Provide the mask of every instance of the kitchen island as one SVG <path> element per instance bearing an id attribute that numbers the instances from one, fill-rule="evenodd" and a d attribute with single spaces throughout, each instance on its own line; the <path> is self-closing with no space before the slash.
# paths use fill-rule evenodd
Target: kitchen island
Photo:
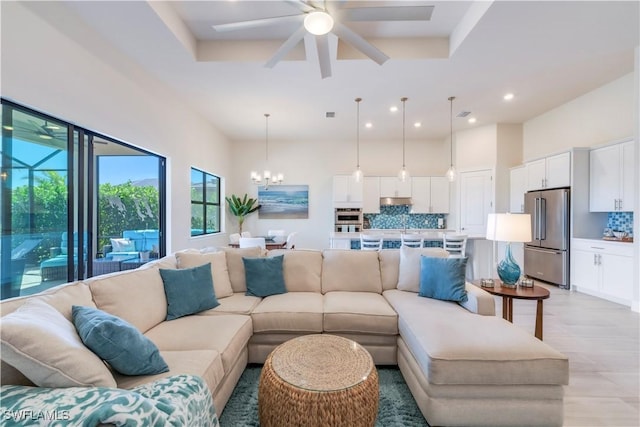
<path id="1" fill-rule="evenodd" d="M 403 229 L 366 229 L 361 234 L 380 235 L 383 237 L 383 249 L 400 248 L 401 234 L 418 234 L 424 237 L 425 247 L 442 247 L 442 237 L 443 233 L 452 232 L 456 230 L 444 229 L 406 229 L 406 231 Z M 360 233 L 356 232 L 331 232 L 329 237 L 330 239 L 330 248 L 335 249 L 360 249 Z"/>

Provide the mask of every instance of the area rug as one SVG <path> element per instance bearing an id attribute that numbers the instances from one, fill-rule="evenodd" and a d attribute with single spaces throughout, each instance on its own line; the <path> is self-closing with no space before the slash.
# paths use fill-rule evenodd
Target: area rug
<path id="1" fill-rule="evenodd" d="M 380 391 L 379 410 L 376 422 L 376 427 L 389 427 L 393 426 L 414 427 L 428 426 L 406 384 L 398 368 L 392 367 L 378 367 Z M 244 371 L 219 420 L 222 427 L 259 427 L 258 412 L 258 385 L 262 365 L 249 365 Z"/>

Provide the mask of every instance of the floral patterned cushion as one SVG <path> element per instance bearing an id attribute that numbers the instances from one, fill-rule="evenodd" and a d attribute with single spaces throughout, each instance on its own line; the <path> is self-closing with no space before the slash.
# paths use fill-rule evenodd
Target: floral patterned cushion
<path id="1" fill-rule="evenodd" d="M 168 377 L 128 390 L 113 388 L 97 387 L 46 388 L 10 385 L 0 387 L 0 409 L 3 416 L 3 426 L 28 426 L 32 425 L 65 426 L 97 426 L 103 424 L 128 427 L 185 426 L 220 427 L 209 389 L 200 377 L 189 375 L 177 375 Z"/>

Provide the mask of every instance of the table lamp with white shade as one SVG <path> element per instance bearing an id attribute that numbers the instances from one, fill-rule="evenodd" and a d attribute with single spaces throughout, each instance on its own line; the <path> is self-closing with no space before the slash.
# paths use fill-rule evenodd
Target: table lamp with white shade
<path id="1" fill-rule="evenodd" d="M 488 218 L 486 238 L 489 240 L 506 242 L 505 258 L 499 262 L 497 268 L 498 275 L 504 286 L 515 286 L 521 274 L 521 270 L 511 254 L 511 242 L 531 242 L 531 216 L 527 214 L 493 213 L 489 213 Z"/>

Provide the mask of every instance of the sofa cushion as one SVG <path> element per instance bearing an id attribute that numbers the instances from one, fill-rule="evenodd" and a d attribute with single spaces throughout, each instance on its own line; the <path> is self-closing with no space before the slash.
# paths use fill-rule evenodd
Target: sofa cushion
<path id="1" fill-rule="evenodd" d="M 368 292 L 382 293 L 382 282 L 380 270 L 380 265 L 377 251 L 328 250 L 324 250 L 323 255 L 324 259 L 322 269 L 322 293 L 334 291 L 345 291 Z"/>
<path id="2" fill-rule="evenodd" d="M 84 346 L 73 324 L 53 307 L 37 298 L 31 298 L 17 310 L 3 317 L 0 332 L 0 346 L 2 359 L 19 370 L 35 384 L 42 387 L 58 387 L 95 386 L 114 387 L 116 383 L 107 367 L 97 356 Z"/>
<path id="3" fill-rule="evenodd" d="M 278 294 L 282 294 L 287 292 L 285 285 L 283 271 L 283 261 L 284 255 L 272 257 L 243 258 L 246 276 L 247 295 L 259 297 L 264 297 Z"/>
<path id="4" fill-rule="evenodd" d="M 152 341 L 147 338 L 136 328 L 125 321 L 98 309 L 80 306 L 73 306 L 72 312 L 73 316 L 73 322 L 82 341 L 86 346 L 118 372 L 127 375 L 148 375 L 166 372 L 170 369 L 160 355 L 158 349 Z"/>
<path id="5" fill-rule="evenodd" d="M 136 327 L 143 333 L 166 319 L 167 313 L 167 302 L 163 282 L 158 269 L 157 268 L 128 270 L 92 278 L 85 281 L 90 287 L 97 308 L 123 319 Z"/>
<path id="6" fill-rule="evenodd" d="M 465 278 L 467 258 L 438 258 L 423 256 L 421 258 L 420 289 L 419 296 L 444 300 L 460 302 L 466 302 L 468 298 L 465 286 Z"/>
<path id="7" fill-rule="evenodd" d="M 387 250 L 378 251 L 381 272 L 382 284 L 383 290 L 396 289 L 398 284 L 399 272 L 400 249 L 389 249 Z"/>
<path id="8" fill-rule="evenodd" d="M 157 345 L 163 355 L 166 350 L 216 350 L 221 354 L 224 372 L 228 372 L 246 347 L 252 332 L 252 322 L 250 316 L 235 315 L 230 314 L 226 315 L 206 316 L 189 316 L 161 323 L 149 331 L 145 335 Z"/>
<path id="9" fill-rule="evenodd" d="M 167 302 L 167 315 L 166 320 L 171 320 L 213 308 L 219 305 L 213 290 L 212 276 L 210 263 L 196 267 L 176 270 L 170 269 L 159 269 L 162 278 Z"/>
<path id="10" fill-rule="evenodd" d="M 169 371 L 164 373 L 147 376 L 130 376 L 114 373 L 114 377 L 117 383 L 117 388 L 129 389 L 155 381 L 159 379 L 181 374 L 186 374 L 195 375 L 203 378 L 207 384 L 212 394 L 214 393 L 224 378 L 225 372 L 223 368 L 221 355 L 215 350 L 184 350 L 180 351 L 164 350 L 161 355 L 169 367 Z"/>
<path id="11" fill-rule="evenodd" d="M 319 333 L 323 331 L 323 294 L 312 292 L 290 292 L 285 294 L 269 296 L 263 299 L 253 311 L 251 315 L 253 322 L 253 329 L 255 333 L 268 332 L 312 332 Z"/>
<path id="12" fill-rule="evenodd" d="M 268 257 L 284 255 L 283 269 L 284 271 L 284 278 L 287 291 L 292 292 L 321 292 L 321 276 L 323 257 L 321 251 L 309 250 L 272 250 L 268 252 Z"/>
<path id="13" fill-rule="evenodd" d="M 419 297 L 416 293 L 397 290 L 388 290 L 383 295 L 399 315 L 399 332 L 421 369 L 432 384 L 507 385 L 527 385 L 542 384 L 547 385 L 568 384 L 569 372 L 567 358 L 528 332 L 498 317 L 477 315 L 467 311 L 454 302 Z M 425 321 L 425 313 L 429 313 L 429 321 Z"/>
<path id="14" fill-rule="evenodd" d="M 231 314 L 237 314 L 250 315 L 253 310 L 260 302 L 263 298 L 247 295 L 244 293 L 234 293 L 233 295 L 228 297 L 217 300 L 221 304 L 214 308 L 197 313 L 197 315 L 208 315 Z"/>
<path id="15" fill-rule="evenodd" d="M 216 298 L 220 299 L 226 297 L 231 296 L 233 293 L 227 265 L 226 255 L 224 251 L 203 253 L 188 251 L 182 251 L 175 254 L 178 269 L 190 268 L 202 265 L 207 263 L 211 264 L 213 283 Z"/>
<path id="16" fill-rule="evenodd" d="M 411 248 L 403 245 L 400 249 L 399 275 L 398 280 L 397 289 L 419 293 L 420 284 L 421 258 L 422 255 L 434 257 L 445 258 L 449 256 L 448 252 L 441 248 Z"/>
<path id="17" fill-rule="evenodd" d="M 233 292 L 246 292 L 246 280 L 243 260 L 241 259 L 244 257 L 257 257 L 265 255 L 265 251 L 261 248 L 257 247 L 247 248 L 239 248 L 223 247 L 222 250 L 226 253 L 227 267 Z"/>
<path id="18" fill-rule="evenodd" d="M 324 318 L 323 327 L 325 332 L 381 334 L 398 335 L 398 330 L 397 326 L 398 322 L 396 313 L 382 295 L 369 292 L 352 292 L 334 291 L 324 294 Z"/>

